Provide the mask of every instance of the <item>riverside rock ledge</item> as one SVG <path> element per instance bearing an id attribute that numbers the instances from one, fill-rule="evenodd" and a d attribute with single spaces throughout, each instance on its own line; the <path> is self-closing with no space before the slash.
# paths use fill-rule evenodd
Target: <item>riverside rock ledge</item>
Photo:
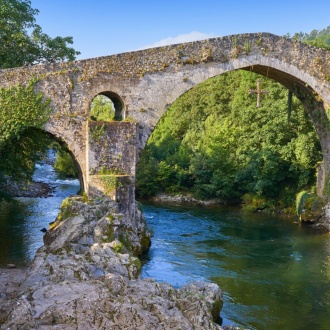
<path id="1" fill-rule="evenodd" d="M 19 285 L 16 292 L 6 296 L 6 292 L 0 292 L 0 319 L 1 329 L 110 329 L 115 330 L 130 329 L 223 329 L 212 320 L 218 318 L 222 303 L 221 290 L 216 284 L 200 282 L 190 284 L 179 289 L 175 289 L 167 283 L 158 283 L 152 279 L 143 279 L 139 277 L 141 266 L 138 256 L 150 247 L 150 236 L 140 210 L 136 207 L 135 216 L 133 220 L 118 212 L 118 205 L 108 197 L 103 196 L 92 201 L 84 202 L 82 197 L 72 197 L 63 202 L 60 213 L 43 238 L 45 245 L 38 250 L 26 277 Z"/>

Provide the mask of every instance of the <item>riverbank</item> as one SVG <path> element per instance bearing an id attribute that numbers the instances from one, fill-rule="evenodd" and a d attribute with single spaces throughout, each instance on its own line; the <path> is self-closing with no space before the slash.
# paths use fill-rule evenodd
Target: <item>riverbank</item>
<path id="1" fill-rule="evenodd" d="M 247 207 L 241 204 L 235 204 L 234 207 L 248 213 L 253 213 L 258 212 L 267 214 L 276 214 L 282 217 L 289 218 L 293 221 L 309 227 L 315 230 L 315 232 L 322 233 L 326 233 L 330 232 L 330 202 L 325 202 L 321 208 L 318 204 L 316 208 L 312 205 L 309 206 L 310 210 L 306 207 L 303 211 L 303 215 L 301 221 L 297 215 L 282 209 L 268 210 L 270 209 L 255 206 L 251 207 Z M 157 203 L 164 203 L 188 205 L 211 207 L 218 206 L 227 206 L 229 205 L 218 199 L 204 200 L 197 199 L 189 195 L 178 194 L 174 195 L 170 195 L 162 193 L 150 198 L 149 201 Z"/>
<path id="2" fill-rule="evenodd" d="M 44 182 L 40 182 L 34 181 L 26 183 L 20 182 L 15 182 L 8 179 L 0 185 L 0 190 L 2 191 L 12 198 L 19 197 L 42 198 L 53 196 L 56 187 L 53 185 Z"/>
<path id="3" fill-rule="evenodd" d="M 140 211 L 136 207 L 136 214 L 133 220 L 118 212 L 118 205 L 105 196 L 85 204 L 81 197 L 67 199 L 62 205 L 60 213 L 52 227 L 44 236 L 45 245 L 38 250 L 32 264 L 26 272 L 21 273 L 17 270 L 13 270 L 12 274 L 16 274 L 15 281 L 8 285 L 11 270 L 3 272 L 3 282 L 5 287 L 0 294 L 3 309 L 0 321 L 2 329 L 15 329 L 19 328 L 34 329 L 49 329 L 55 326 L 59 329 L 70 329 L 74 328 L 89 329 L 223 329 L 212 320 L 218 317 L 222 305 L 221 290 L 216 284 L 198 282 L 176 289 L 165 283 L 158 283 L 152 279 L 140 279 L 141 261 L 136 257 L 149 247 L 150 237 Z"/>
<path id="4" fill-rule="evenodd" d="M 175 195 L 170 195 L 163 193 L 161 194 L 157 194 L 157 195 L 150 198 L 150 201 L 160 203 L 178 203 L 203 206 L 208 206 L 223 205 L 224 203 L 219 200 L 215 199 L 207 200 L 202 200 L 195 198 L 190 195 L 177 194 Z"/>

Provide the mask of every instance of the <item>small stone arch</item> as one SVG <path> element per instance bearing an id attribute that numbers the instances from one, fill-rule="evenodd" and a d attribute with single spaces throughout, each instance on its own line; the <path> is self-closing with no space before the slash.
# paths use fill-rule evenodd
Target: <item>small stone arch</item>
<path id="1" fill-rule="evenodd" d="M 115 111 L 114 118 L 116 121 L 120 121 L 124 119 L 125 119 L 124 103 L 122 99 L 117 93 L 110 91 L 105 91 L 101 92 L 97 93 L 99 94 L 94 95 L 93 100 L 92 98 L 91 105 L 93 101 L 98 95 L 102 95 L 108 98 L 112 103 Z"/>

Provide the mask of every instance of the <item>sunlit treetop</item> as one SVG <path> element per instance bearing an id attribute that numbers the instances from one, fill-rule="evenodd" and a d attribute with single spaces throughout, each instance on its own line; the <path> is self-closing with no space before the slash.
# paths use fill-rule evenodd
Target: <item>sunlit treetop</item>
<path id="1" fill-rule="evenodd" d="M 80 53 L 68 46 L 74 43 L 72 37 L 58 37 L 52 38 L 42 32 L 42 28 L 36 23 L 35 17 L 39 10 L 31 8 L 31 2 L 27 0 L 1 0 L 0 5 L 0 68 L 2 69 L 36 64 L 48 62 L 70 61 L 75 59 Z"/>

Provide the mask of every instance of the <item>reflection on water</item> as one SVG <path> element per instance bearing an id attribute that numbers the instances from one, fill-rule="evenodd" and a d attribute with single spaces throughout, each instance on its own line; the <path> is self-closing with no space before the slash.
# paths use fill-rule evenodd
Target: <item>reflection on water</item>
<path id="1" fill-rule="evenodd" d="M 34 180 L 48 183 L 55 186 L 54 196 L 46 198 L 17 198 L 11 202 L 0 202 L 0 267 L 12 262 L 17 265 L 26 265 L 31 262 L 37 250 L 43 243 L 43 232 L 39 231 L 43 228 L 48 228 L 49 223 L 54 221 L 59 211 L 60 206 L 64 198 L 68 197 L 69 195 L 76 194 L 79 189 L 79 180 L 60 179 L 51 165 L 44 164 L 37 165 L 34 175 Z"/>
<path id="2" fill-rule="evenodd" d="M 234 210 L 228 210 L 201 208 L 187 208 L 167 206 L 144 205 L 144 215 L 154 235 L 150 252 L 146 258 L 142 276 L 155 278 L 156 280 L 168 282 L 177 287 L 194 280 L 200 280 L 216 282 L 223 289 L 224 305 L 221 315 L 224 325 L 233 324 L 251 329 L 329 329 L 330 307 L 330 236 L 326 234 L 314 234 L 310 229 L 293 224 L 292 221 L 264 215 L 246 215 Z"/>

